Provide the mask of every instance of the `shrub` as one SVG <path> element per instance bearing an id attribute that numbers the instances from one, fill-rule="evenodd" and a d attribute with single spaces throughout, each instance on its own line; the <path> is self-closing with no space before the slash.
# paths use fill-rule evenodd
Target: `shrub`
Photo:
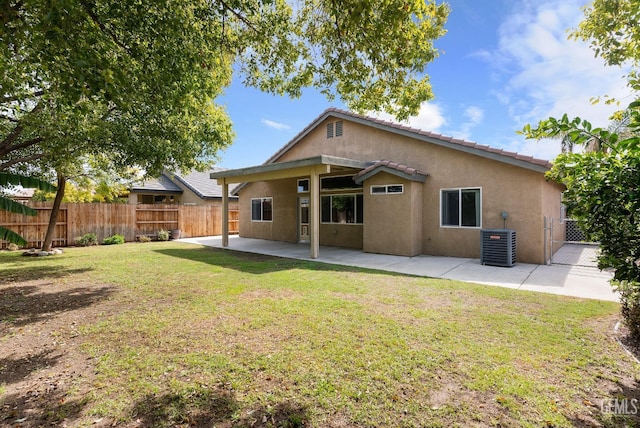
<path id="1" fill-rule="evenodd" d="M 160 229 L 157 233 L 157 237 L 159 241 L 168 241 L 170 235 L 168 231 L 163 229 Z"/>
<path id="2" fill-rule="evenodd" d="M 90 246 L 97 245 L 98 243 L 97 236 L 93 233 L 88 233 L 82 236 L 83 237 L 76 238 L 76 245 L 83 246 Z"/>
<path id="3" fill-rule="evenodd" d="M 612 281 L 616 290 L 620 295 L 621 311 L 625 323 L 629 330 L 631 337 L 636 341 L 640 340 L 640 282 L 634 281 L 624 281 Z"/>
<path id="4" fill-rule="evenodd" d="M 152 240 L 151 237 L 150 237 L 146 235 L 141 235 L 139 236 L 138 237 L 138 241 L 142 243 L 150 242 Z"/>
<path id="5" fill-rule="evenodd" d="M 114 235 L 104 238 L 102 243 L 105 245 L 122 244 L 124 244 L 125 240 L 123 235 L 118 234 L 114 234 Z"/>

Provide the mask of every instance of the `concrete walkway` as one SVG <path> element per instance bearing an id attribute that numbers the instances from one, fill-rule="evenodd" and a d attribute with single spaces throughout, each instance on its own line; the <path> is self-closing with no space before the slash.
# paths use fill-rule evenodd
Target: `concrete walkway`
<path id="1" fill-rule="evenodd" d="M 618 301 L 618 297 L 608 282 L 612 275 L 608 272 L 601 272 L 597 268 L 553 265 L 551 266 L 519 263 L 509 268 L 482 265 L 479 259 L 445 257 L 421 255 L 416 257 L 408 257 L 365 253 L 358 250 L 321 246 L 318 262 L 376 269 L 407 274 L 437 278 L 442 278 L 510 288 L 609 301 Z M 310 261 L 309 245 L 256 239 L 242 238 L 231 235 L 228 249 Z M 177 241 L 213 247 L 222 248 L 222 240 L 220 236 L 187 238 Z"/>

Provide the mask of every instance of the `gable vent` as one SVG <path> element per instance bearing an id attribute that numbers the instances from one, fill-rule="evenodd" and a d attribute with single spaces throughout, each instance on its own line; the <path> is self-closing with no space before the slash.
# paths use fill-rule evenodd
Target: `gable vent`
<path id="1" fill-rule="evenodd" d="M 327 138 L 333 138 L 334 134 L 334 123 L 328 123 L 327 126 Z"/>
<path id="2" fill-rule="evenodd" d="M 335 122 L 335 136 L 338 137 L 343 135 L 343 122 L 341 121 L 337 122 Z"/>

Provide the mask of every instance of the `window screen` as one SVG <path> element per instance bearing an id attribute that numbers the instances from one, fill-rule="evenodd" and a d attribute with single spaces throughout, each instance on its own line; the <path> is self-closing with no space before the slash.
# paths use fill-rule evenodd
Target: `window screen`
<path id="1" fill-rule="evenodd" d="M 272 198 L 261 198 L 257 199 L 251 199 L 251 209 L 252 221 L 272 221 Z"/>
<path id="2" fill-rule="evenodd" d="M 472 227 L 481 227 L 481 207 L 480 188 L 468 189 L 441 190 L 441 222 L 442 226 Z"/>

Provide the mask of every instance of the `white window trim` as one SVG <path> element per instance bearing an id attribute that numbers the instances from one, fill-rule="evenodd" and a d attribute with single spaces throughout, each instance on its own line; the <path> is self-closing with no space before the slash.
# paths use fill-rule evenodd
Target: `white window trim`
<path id="1" fill-rule="evenodd" d="M 251 203 L 250 201 L 251 207 L 251 221 L 254 222 L 258 222 L 263 223 L 261 222 L 266 222 L 268 223 L 273 221 L 273 197 L 260 197 L 256 198 L 251 198 Z M 254 220 L 253 217 L 253 200 L 257 200 L 261 201 L 261 219 L 263 216 L 262 200 L 268 199 L 271 200 L 271 205 L 272 219 L 270 220 Z"/>
<path id="2" fill-rule="evenodd" d="M 363 222 L 361 223 L 353 222 L 355 223 L 347 223 L 325 222 L 322 221 L 322 197 L 329 197 L 331 198 L 335 196 L 354 196 L 354 203 L 357 204 L 357 195 L 363 195 L 363 193 L 339 193 L 337 194 L 325 194 L 320 196 L 320 224 L 329 225 L 353 226 L 362 226 L 364 223 L 364 205 L 363 208 Z M 357 221 L 357 207 L 355 215 Z M 364 196 L 363 198 L 363 206 L 364 204 Z M 332 215 L 332 209 L 331 212 Z"/>
<path id="3" fill-rule="evenodd" d="M 441 228 L 462 229 L 481 229 L 482 227 L 483 217 L 482 212 L 483 214 L 483 191 L 482 187 L 478 186 L 476 187 L 469 187 L 447 188 L 441 188 L 439 192 L 439 222 Z M 460 192 L 464 190 L 480 190 L 479 203 L 479 221 L 479 226 L 466 226 L 444 225 L 443 223 L 442 212 L 443 214 L 442 197 L 443 191 L 456 191 L 456 190 Z M 462 210 L 460 205 L 459 208 L 459 216 L 463 215 L 462 214 Z M 461 205 L 462 199 L 460 196 L 459 201 Z M 461 224 L 461 218 L 459 218 Z"/>
<path id="4" fill-rule="evenodd" d="M 371 185 L 370 188 L 370 194 L 373 195 L 399 195 L 404 193 L 404 184 L 388 184 L 384 185 Z M 390 192 L 388 191 L 389 187 L 396 187 L 394 186 L 399 186 L 403 189 L 402 190 L 401 192 Z M 385 190 L 384 192 L 380 192 L 374 193 L 373 190 L 374 187 L 379 188 L 384 188 Z"/>
<path id="5" fill-rule="evenodd" d="M 308 183 L 308 189 L 310 186 L 310 179 L 306 178 L 304 179 L 298 179 L 297 182 L 297 193 L 309 193 L 309 190 L 299 190 L 300 188 L 300 182 L 303 181 L 307 181 Z"/>

